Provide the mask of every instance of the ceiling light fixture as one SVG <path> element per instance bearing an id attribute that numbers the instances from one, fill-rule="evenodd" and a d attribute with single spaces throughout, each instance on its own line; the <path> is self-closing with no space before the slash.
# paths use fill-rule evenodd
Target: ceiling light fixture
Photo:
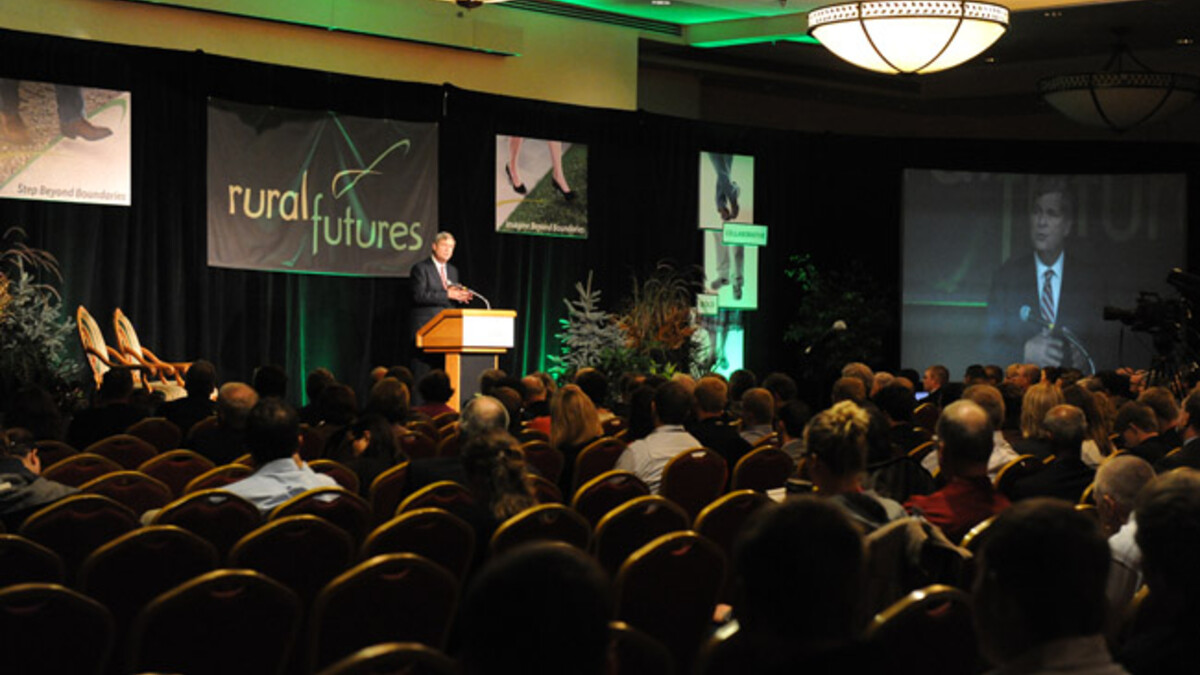
<path id="1" fill-rule="evenodd" d="M 501 2 L 505 2 L 508 0 L 446 0 L 444 1 L 452 2 L 461 8 L 470 10 L 477 8 L 485 4 L 492 4 Z"/>
<path id="2" fill-rule="evenodd" d="M 982 53 L 1004 34 L 1009 25 L 1009 10 L 999 4 L 953 0 L 878 0 L 866 2 L 850 2 L 821 7 L 808 13 L 808 33 L 837 56 L 859 67 L 887 74 L 921 74 L 945 70 L 961 64 Z"/>
<path id="3" fill-rule="evenodd" d="M 1125 43 L 1116 45 L 1114 53 L 1102 70 L 1097 72 L 1051 76 L 1039 80 L 1038 87 L 1043 98 L 1065 116 L 1084 125 L 1109 128 L 1119 133 L 1140 125 L 1155 122 L 1172 115 L 1192 104 L 1200 93 L 1200 77 L 1190 74 L 1154 72 L 1136 58 Z M 1126 61 L 1137 67 L 1127 68 Z"/>

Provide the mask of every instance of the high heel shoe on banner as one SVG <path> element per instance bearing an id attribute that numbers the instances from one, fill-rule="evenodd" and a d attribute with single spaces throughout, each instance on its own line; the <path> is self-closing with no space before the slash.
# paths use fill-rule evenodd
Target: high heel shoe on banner
<path id="1" fill-rule="evenodd" d="M 509 164 L 505 163 L 505 170 L 508 181 L 513 190 L 518 194 L 524 195 L 527 191 L 526 187 L 523 183 L 518 185 L 514 182 Z"/>
<path id="2" fill-rule="evenodd" d="M 557 181 L 552 178 L 552 184 L 555 188 L 563 197 L 568 202 L 575 200 L 577 195 L 573 190 L 565 190 Z"/>

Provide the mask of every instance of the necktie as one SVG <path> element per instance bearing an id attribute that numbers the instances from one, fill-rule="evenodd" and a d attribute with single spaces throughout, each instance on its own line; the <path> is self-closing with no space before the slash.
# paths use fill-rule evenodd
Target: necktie
<path id="1" fill-rule="evenodd" d="M 1048 269 L 1044 274 L 1044 282 L 1041 294 L 1040 305 L 1042 318 L 1049 324 L 1054 324 L 1056 316 L 1055 305 L 1052 283 L 1054 276 L 1054 270 Z"/>
<path id="2" fill-rule="evenodd" d="M 449 287 L 448 277 L 447 277 L 445 265 L 439 265 L 438 267 L 441 280 L 444 289 L 448 289 Z"/>

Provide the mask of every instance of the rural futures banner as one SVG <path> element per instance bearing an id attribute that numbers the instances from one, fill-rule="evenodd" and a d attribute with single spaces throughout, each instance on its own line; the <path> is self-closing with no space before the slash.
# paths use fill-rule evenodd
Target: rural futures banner
<path id="1" fill-rule="evenodd" d="M 208 114 L 208 262 L 210 266 L 273 271 L 360 276 L 408 276 L 411 265 L 426 255 L 437 228 L 437 125 L 347 116 L 327 111 L 303 111 L 247 105 L 210 98 Z"/>

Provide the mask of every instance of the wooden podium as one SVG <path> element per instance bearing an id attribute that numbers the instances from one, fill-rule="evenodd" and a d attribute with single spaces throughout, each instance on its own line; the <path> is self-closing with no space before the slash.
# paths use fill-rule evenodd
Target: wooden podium
<path id="1" fill-rule="evenodd" d="M 428 353 L 440 353 L 445 355 L 446 368 L 454 393 L 448 404 L 457 410 L 461 410 L 460 403 L 469 399 L 478 393 L 479 377 L 486 369 L 498 368 L 498 356 L 514 346 L 514 324 L 517 313 L 512 310 L 445 309 L 418 330 L 416 337 L 417 347 Z"/>

